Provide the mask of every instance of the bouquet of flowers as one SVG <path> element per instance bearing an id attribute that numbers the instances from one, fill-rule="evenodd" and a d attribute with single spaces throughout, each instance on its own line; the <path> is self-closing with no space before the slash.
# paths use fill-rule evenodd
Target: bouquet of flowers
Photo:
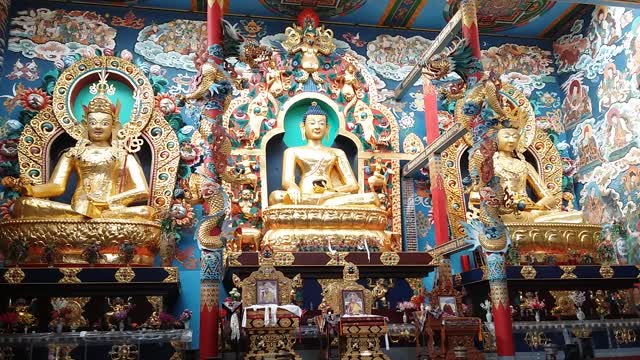
<path id="1" fill-rule="evenodd" d="M 113 314 L 114 318 L 119 321 L 126 321 L 128 317 L 130 309 L 131 309 L 130 306 L 126 305 L 127 306 L 124 306 Z"/>
<path id="2" fill-rule="evenodd" d="M 179 321 L 185 322 L 190 321 L 192 318 L 192 311 L 188 309 L 185 309 L 181 314 L 179 319 L 181 320 Z"/>
<path id="3" fill-rule="evenodd" d="M 161 327 L 171 327 L 175 323 L 175 319 L 172 315 L 164 311 L 159 313 L 159 318 L 161 325 Z"/>
<path id="4" fill-rule="evenodd" d="M 606 238 L 602 241 L 601 241 L 597 248 L 597 256 L 600 261 L 604 264 L 612 263 L 616 260 L 616 256 L 614 247 L 612 241 L 608 238 Z"/>
<path id="5" fill-rule="evenodd" d="M 529 303 L 529 306 L 534 310 L 540 310 L 544 309 L 546 305 L 544 301 L 545 300 L 539 300 L 537 296 L 536 297 L 532 299 Z"/>
<path id="6" fill-rule="evenodd" d="M 5 328 L 9 330 L 13 329 L 18 322 L 18 314 L 14 311 L 10 311 L 0 315 L 0 324 L 1 322 L 3 328 Z"/>
<path id="7" fill-rule="evenodd" d="M 51 317 L 52 319 L 50 323 L 53 327 L 54 326 L 58 324 L 62 324 L 64 325 L 66 321 L 70 320 L 71 314 L 71 309 L 70 309 L 65 306 L 63 307 L 59 307 L 58 309 L 51 312 Z"/>
<path id="8" fill-rule="evenodd" d="M 404 312 L 409 311 L 416 310 L 417 307 L 416 306 L 413 302 L 409 301 L 402 301 L 404 302 L 399 302 L 397 305 L 397 310 L 400 312 Z"/>
<path id="9" fill-rule="evenodd" d="M 36 319 L 35 320 L 35 316 L 28 312 L 23 312 L 18 314 L 18 316 L 17 323 L 21 326 L 25 328 L 29 328 L 30 327 L 34 324 Z"/>
<path id="10" fill-rule="evenodd" d="M 580 307 L 585 301 L 586 299 L 585 292 L 581 291 L 573 291 L 568 297 L 573 301 L 576 307 Z"/>

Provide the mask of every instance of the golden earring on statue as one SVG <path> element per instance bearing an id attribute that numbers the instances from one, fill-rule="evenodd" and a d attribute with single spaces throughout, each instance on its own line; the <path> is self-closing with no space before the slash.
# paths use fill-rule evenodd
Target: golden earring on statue
<path id="1" fill-rule="evenodd" d="M 301 136 L 303 141 L 306 141 L 306 138 L 304 126 L 301 126 Z"/>
<path id="2" fill-rule="evenodd" d="M 330 128 L 327 126 L 325 137 L 325 141 L 328 142 L 329 142 L 329 138 Z"/>

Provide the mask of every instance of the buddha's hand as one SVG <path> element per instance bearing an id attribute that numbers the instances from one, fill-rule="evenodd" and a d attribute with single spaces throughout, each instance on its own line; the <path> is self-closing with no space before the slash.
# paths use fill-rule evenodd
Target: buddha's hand
<path id="1" fill-rule="evenodd" d="M 33 196 L 33 187 L 31 184 L 23 182 L 22 179 L 8 176 L 10 177 L 2 177 L 2 186 L 6 188 L 10 188 L 18 192 L 22 195 L 27 196 Z"/>
<path id="2" fill-rule="evenodd" d="M 300 190 L 297 186 L 293 185 L 295 186 L 290 186 L 287 190 L 287 194 L 290 199 L 293 203 L 293 204 L 297 204 L 301 202 L 301 194 Z"/>
<path id="3" fill-rule="evenodd" d="M 109 203 L 106 201 L 102 199 L 97 198 L 95 195 L 89 194 L 88 193 L 87 197 L 91 204 L 93 206 L 101 210 L 109 209 L 110 207 Z"/>
<path id="4" fill-rule="evenodd" d="M 552 196 L 546 196 L 539 200 L 536 204 L 538 206 L 547 210 L 555 208 L 557 206 L 558 202 L 556 198 Z"/>

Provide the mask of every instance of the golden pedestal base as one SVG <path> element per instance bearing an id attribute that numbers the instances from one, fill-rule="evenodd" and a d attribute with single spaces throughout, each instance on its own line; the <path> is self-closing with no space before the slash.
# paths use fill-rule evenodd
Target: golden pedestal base
<path id="1" fill-rule="evenodd" d="M 261 247 L 268 245 L 275 251 L 297 251 L 301 248 L 322 248 L 330 245 L 335 248 L 350 247 L 363 247 L 365 240 L 369 247 L 377 247 L 379 251 L 399 251 L 398 246 L 393 243 L 391 233 L 385 230 L 387 226 L 387 215 L 384 210 L 372 207 L 353 207 L 331 208 L 309 205 L 302 206 L 286 205 L 277 205 L 263 211 L 264 228 L 267 230 L 262 239 Z"/>
<path id="2" fill-rule="evenodd" d="M 264 314 L 265 310 L 247 310 L 247 321 L 245 329 L 249 339 L 249 351 L 245 354 L 244 359 L 249 360 L 290 359 L 301 360 L 300 356 L 293 351 L 294 338 L 294 332 L 299 326 L 299 317 L 283 309 L 278 309 L 276 314 L 277 320 L 277 325 L 273 326 L 265 326 L 264 321 Z"/>
<path id="3" fill-rule="evenodd" d="M 512 243 L 516 246 L 522 257 L 528 255 L 540 260 L 547 256 L 552 255 L 559 261 L 566 261 L 573 251 L 579 255 L 588 254 L 595 256 L 601 237 L 601 225 L 581 224 L 547 223 L 506 223 L 511 235 Z"/>
<path id="4" fill-rule="evenodd" d="M 42 248 L 46 245 L 55 245 L 60 262 L 66 264 L 88 264 L 83 258 L 83 254 L 90 245 L 99 244 L 102 257 L 99 262 L 113 264 L 122 263 L 118 256 L 120 244 L 128 240 L 136 250 L 131 265 L 153 265 L 154 258 L 158 250 L 160 234 L 160 225 L 154 221 L 115 219 L 92 219 L 88 220 L 74 219 L 19 219 L 0 222 L 0 248 L 6 251 L 11 241 L 17 239 L 25 241 L 29 249 L 29 255 L 23 263 L 42 263 L 41 258 Z"/>

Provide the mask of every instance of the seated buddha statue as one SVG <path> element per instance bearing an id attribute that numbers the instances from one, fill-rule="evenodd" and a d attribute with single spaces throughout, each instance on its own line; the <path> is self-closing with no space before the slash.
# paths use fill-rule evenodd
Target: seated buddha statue
<path id="1" fill-rule="evenodd" d="M 154 208 L 147 206 L 129 206 L 134 202 L 148 199 L 150 194 L 143 170 L 136 158 L 117 144 L 117 134 L 120 124 L 118 119 L 119 105 L 114 105 L 101 90 L 84 108 L 85 113 L 81 124 L 86 128 L 86 139 L 81 140 L 62 155 L 52 172 L 48 183 L 34 185 L 12 177 L 3 177 L 2 184 L 6 187 L 11 187 L 23 194 L 14 202 L 13 217 L 17 219 L 30 218 L 52 219 L 57 218 L 76 219 L 99 218 L 152 219 L 155 212 Z M 77 175 L 77 184 L 71 200 L 68 204 L 47 199 L 63 195 L 68 186 L 72 171 Z M 105 77 L 101 82 L 107 82 Z"/>
<path id="2" fill-rule="evenodd" d="M 559 204 L 560 199 L 555 197 L 547 190 L 543 181 L 534 167 L 524 159 L 517 156 L 516 151 L 520 138 L 520 131 L 515 128 L 501 128 L 497 134 L 498 151 L 493 154 L 494 174 L 500 178 L 501 186 L 511 198 L 512 206 L 503 210 L 501 216 L 502 220 L 508 223 L 528 223 L 533 222 L 544 223 L 584 223 L 581 211 L 561 211 Z M 538 200 L 534 201 L 527 193 L 528 186 L 534 192 Z"/>
<path id="3" fill-rule="evenodd" d="M 282 204 L 287 205 L 316 205 L 326 207 L 357 206 L 372 206 L 379 207 L 380 201 L 376 193 L 358 193 L 359 185 L 348 160 L 343 150 L 323 145 L 322 140 L 329 132 L 329 126 L 327 120 L 327 115 L 317 103 L 313 102 L 304 114 L 300 125 L 303 139 L 307 141 L 306 145 L 299 146 L 286 149 L 283 156 L 282 183 L 283 190 L 277 190 L 272 192 L 269 197 L 269 202 L 271 206 Z M 300 180 L 296 184 L 296 167 L 300 173 Z"/>

